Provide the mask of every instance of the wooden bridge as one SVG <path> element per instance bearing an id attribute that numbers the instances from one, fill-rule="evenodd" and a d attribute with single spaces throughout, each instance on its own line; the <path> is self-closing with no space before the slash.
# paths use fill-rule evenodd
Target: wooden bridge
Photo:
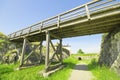
<path id="1" fill-rule="evenodd" d="M 22 65 L 24 60 L 25 46 L 27 41 L 30 42 L 34 42 L 39 41 L 40 43 L 40 49 L 41 51 L 42 42 L 46 40 L 46 60 L 45 58 L 46 72 L 47 72 L 48 67 L 51 62 L 49 58 L 49 49 L 50 43 L 55 52 L 52 58 L 56 55 L 58 56 L 60 63 L 62 63 L 62 38 L 65 38 L 79 36 L 89 35 L 93 34 L 106 33 L 111 31 L 117 27 L 120 27 L 120 2 L 115 0 L 95 0 L 77 7 L 63 13 L 59 14 L 55 16 L 42 21 L 36 24 L 30 26 L 26 28 L 15 32 L 9 35 L 9 39 L 12 41 L 21 42 L 23 42 L 23 46 L 21 62 L 21 67 Z M 51 40 L 53 40 L 54 39 L 58 39 L 60 43 L 59 42 L 58 49 L 55 49 Z M 58 53 L 60 54 L 57 54 Z"/>

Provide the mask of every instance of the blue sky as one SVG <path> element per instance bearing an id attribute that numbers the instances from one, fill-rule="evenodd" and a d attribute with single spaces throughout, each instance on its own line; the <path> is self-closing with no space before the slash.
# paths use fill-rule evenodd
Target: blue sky
<path id="1" fill-rule="evenodd" d="M 78 6 L 87 2 L 92 1 L 90 0 L 0 0 L 0 31 L 6 34 L 7 35 L 13 32 L 26 27 L 36 23 L 47 18 L 51 17 L 68 10 Z M 75 52 L 80 48 L 84 50 L 82 51 L 89 53 L 94 52 L 98 52 L 100 51 L 101 35 L 101 34 L 97 35 L 85 36 L 80 37 L 64 39 L 63 42 L 65 44 L 70 44 L 71 46 L 72 51 Z"/>

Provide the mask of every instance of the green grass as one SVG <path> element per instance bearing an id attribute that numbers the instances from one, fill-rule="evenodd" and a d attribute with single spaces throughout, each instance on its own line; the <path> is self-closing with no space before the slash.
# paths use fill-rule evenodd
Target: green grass
<path id="1" fill-rule="evenodd" d="M 40 71 L 44 69 L 44 65 L 33 67 L 17 71 L 13 71 L 15 70 L 13 69 L 17 67 L 17 65 L 12 65 L 14 64 L 8 65 L 0 65 L 0 80 L 67 80 L 69 77 L 72 70 L 72 69 L 77 62 L 78 64 L 78 60 L 76 59 L 73 58 L 75 57 L 71 57 L 69 58 L 64 60 L 64 62 L 65 68 L 54 73 L 47 78 L 43 78 L 40 74 L 38 74 Z"/>
<path id="2" fill-rule="evenodd" d="M 97 80 L 120 80 L 120 76 L 116 75 L 118 74 L 116 73 L 108 68 L 109 67 L 104 66 L 100 67 L 97 62 L 98 61 L 94 59 L 91 61 L 92 62 L 88 64 L 89 69 L 93 74 L 96 78 L 94 79 Z"/>
<path id="3" fill-rule="evenodd" d="M 86 54 L 73 54 L 71 55 L 78 56 L 99 56 L 99 54 L 97 53 L 88 53 Z"/>
<path id="4" fill-rule="evenodd" d="M 8 65 L 3 64 L 1 65 L 0 63 L 0 80 L 68 80 L 69 77 L 73 67 L 79 62 L 80 64 L 80 62 L 83 63 L 83 62 L 89 65 L 88 66 L 89 69 L 93 74 L 96 78 L 94 79 L 97 80 L 120 80 L 120 77 L 113 71 L 109 70 L 109 68 L 105 67 L 106 66 L 101 67 L 98 65 L 96 60 L 95 59 L 91 60 L 92 59 L 88 60 L 84 60 L 78 61 L 76 57 L 76 55 L 72 55 L 72 56 L 64 60 L 64 65 L 66 66 L 62 69 L 54 73 L 47 78 L 43 78 L 39 73 L 40 71 L 44 69 L 44 64 L 43 64 L 40 66 L 33 67 L 17 71 L 13 70 L 18 67 L 17 63 L 16 65 L 12 64 Z"/>

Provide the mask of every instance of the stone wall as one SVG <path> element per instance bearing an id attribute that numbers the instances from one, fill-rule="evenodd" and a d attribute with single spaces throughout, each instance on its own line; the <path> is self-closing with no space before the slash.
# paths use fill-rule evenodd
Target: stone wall
<path id="1" fill-rule="evenodd" d="M 112 69 L 113 69 L 120 73 L 120 27 L 119 27 L 114 29 L 109 33 L 107 33 L 102 36 L 102 37 L 101 52 L 99 60 L 100 65 L 104 65 L 103 64 L 111 68 Z"/>

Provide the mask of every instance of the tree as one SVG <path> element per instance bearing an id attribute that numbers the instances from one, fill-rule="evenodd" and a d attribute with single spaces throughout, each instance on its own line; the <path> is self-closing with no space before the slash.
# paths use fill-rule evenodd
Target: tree
<path id="1" fill-rule="evenodd" d="M 7 36 L 0 32 L 0 53 L 2 54 L 6 52 L 8 47 L 9 41 L 7 37 Z"/>
<path id="2" fill-rule="evenodd" d="M 76 52 L 79 54 L 83 54 L 85 53 L 81 50 L 83 49 L 80 49 Z"/>

